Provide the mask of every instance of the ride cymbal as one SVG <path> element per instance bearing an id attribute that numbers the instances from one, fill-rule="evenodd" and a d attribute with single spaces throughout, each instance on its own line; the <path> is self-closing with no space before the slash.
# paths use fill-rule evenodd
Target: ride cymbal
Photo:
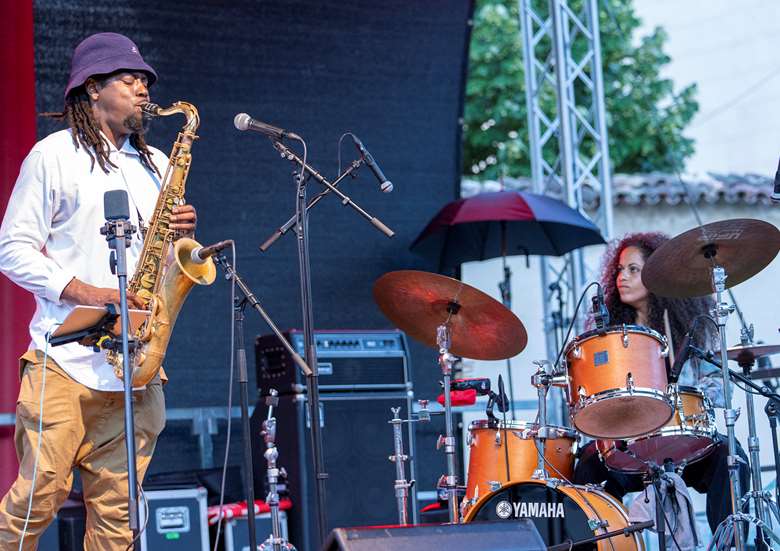
<path id="1" fill-rule="evenodd" d="M 404 270 L 386 273 L 375 282 L 373 290 L 374 299 L 381 310 L 394 324 L 413 338 L 438 350 L 436 339 L 438 326 L 446 323 L 450 326 L 451 337 L 450 353 L 468 358 L 483 360 L 499 360 L 512 357 L 520 353 L 527 345 L 527 333 L 522 323 L 512 312 L 490 296 L 458 280 L 437 274 L 420 271 Z"/>
<path id="2" fill-rule="evenodd" d="M 780 232 L 773 224 L 753 219 L 732 219 L 707 224 L 687 231 L 669 240 L 653 252 L 644 265 L 641 275 L 644 286 L 656 295 L 674 298 L 687 298 L 707 295 L 713 293 L 712 276 L 713 263 L 722 266 L 726 272 L 726 288 L 733 287 L 758 273 L 774 259 L 780 249 Z"/>

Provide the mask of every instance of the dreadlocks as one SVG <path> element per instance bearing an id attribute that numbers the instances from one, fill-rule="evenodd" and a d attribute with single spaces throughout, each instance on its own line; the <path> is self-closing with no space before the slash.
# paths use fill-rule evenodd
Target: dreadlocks
<path id="1" fill-rule="evenodd" d="M 47 116 L 60 120 L 65 120 L 71 129 L 74 146 L 78 149 L 81 145 L 91 158 L 91 169 L 93 170 L 96 161 L 103 171 L 108 173 L 108 165 L 116 167 L 109 159 L 110 146 L 105 137 L 101 134 L 101 130 L 93 115 L 92 110 L 86 90 L 84 86 L 80 86 L 67 96 L 63 113 L 42 113 L 42 116 Z M 151 154 L 144 139 L 142 134 L 134 133 L 129 136 L 130 143 L 139 153 L 142 164 L 150 171 L 160 175 L 158 170 L 151 161 Z"/>

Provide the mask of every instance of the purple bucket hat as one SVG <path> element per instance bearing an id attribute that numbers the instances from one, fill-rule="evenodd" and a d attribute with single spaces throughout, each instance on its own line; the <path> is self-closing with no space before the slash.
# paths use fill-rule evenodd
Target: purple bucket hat
<path id="1" fill-rule="evenodd" d="M 153 68 L 146 63 L 141 56 L 137 47 L 129 38 L 117 33 L 98 33 L 85 38 L 75 49 L 72 57 L 70 78 L 65 91 L 65 98 L 74 89 L 85 83 L 88 78 L 94 75 L 108 74 L 122 69 L 136 71 L 142 71 L 148 74 L 149 86 L 157 80 L 157 75 Z"/>

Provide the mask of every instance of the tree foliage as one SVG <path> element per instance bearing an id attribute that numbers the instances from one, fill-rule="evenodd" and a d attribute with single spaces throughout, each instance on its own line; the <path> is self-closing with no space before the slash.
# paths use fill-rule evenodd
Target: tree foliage
<path id="1" fill-rule="evenodd" d="M 693 141 L 682 134 L 697 111 L 696 86 L 692 84 L 675 93 L 672 80 L 661 77 L 661 68 L 671 60 L 662 50 L 667 37 L 662 28 L 656 28 L 647 36 L 635 37 L 640 21 L 635 14 L 631 0 L 601 0 L 600 4 L 601 49 L 610 154 L 613 172 L 636 172 L 667 171 L 682 167 L 685 159 L 693 153 Z M 530 174 L 530 167 L 522 43 L 518 20 L 518 0 L 477 0 L 471 39 L 464 119 L 464 174 L 479 178 L 494 179 L 502 175 L 518 176 Z M 539 97 L 543 105 L 554 107 L 556 99 L 550 88 Z M 578 14 L 583 0 L 570 0 L 569 4 Z M 539 51 L 549 50 L 551 46 L 542 42 Z M 554 157 L 554 152 L 545 151 L 545 157 Z"/>

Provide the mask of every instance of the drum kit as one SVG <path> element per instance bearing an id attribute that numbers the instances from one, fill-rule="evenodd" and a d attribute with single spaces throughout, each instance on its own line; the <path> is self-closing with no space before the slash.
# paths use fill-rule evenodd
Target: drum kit
<path id="1" fill-rule="evenodd" d="M 564 344 L 559 365 L 538 361 L 530 383 L 537 389 L 539 413 L 535 422 L 497 420 L 489 410 L 488 418 L 470 423 L 468 441 L 470 453 L 465 486 L 460 484 L 455 469 L 455 447 L 450 390 L 458 387 L 452 380 L 452 367 L 458 356 L 475 359 L 498 360 L 516 356 L 526 347 L 528 336 L 521 320 L 496 300 L 458 280 L 436 274 L 417 271 L 393 271 L 377 279 L 373 297 L 384 314 L 411 337 L 438 350 L 444 390 L 445 433 L 438 442 L 445 452 L 447 469 L 439 482 L 440 493 L 446 497 L 450 523 L 531 518 L 548 545 L 585 542 L 602 549 L 643 549 L 638 530 L 644 526 L 631 524 L 624 506 L 597 484 L 578 485 L 572 482 L 576 452 L 581 434 L 596 440 L 596 450 L 608 470 L 646 476 L 671 465 L 680 469 L 709 455 L 718 443 L 713 405 L 700 388 L 677 385 L 677 375 L 667 369 L 671 349 L 666 337 L 642 325 L 599 325 Z M 724 290 L 757 274 L 772 261 L 780 248 L 780 232 L 773 225 L 755 220 L 736 219 L 704 225 L 669 240 L 649 257 L 641 273 L 644 286 L 657 295 L 669 297 L 695 297 L 716 293 L 716 307 L 711 321 L 719 327 L 721 375 L 729 382 L 734 376 L 727 366 L 728 359 L 737 360 L 746 374 L 756 359 L 780 352 L 780 346 L 753 345 L 748 334 L 739 347 L 726 348 L 725 321 L 732 308 L 721 300 Z M 761 485 L 752 395 L 748 394 L 751 461 L 755 489 L 743 499 L 738 487 L 734 426 L 738 413 L 731 408 L 730 381 L 724 388 L 734 523 L 751 520 L 743 513 L 744 500 L 755 499 L 756 517 L 766 523 L 770 508 Z M 549 389 L 560 389 L 568 406 L 571 427 L 547 424 L 546 403 Z M 714 355 L 691 346 L 694 352 L 719 365 Z M 734 530 L 737 551 L 743 548 L 741 530 Z M 396 461 L 405 458 L 396 443 Z M 398 412 L 394 411 L 395 426 L 401 421 Z M 407 503 L 399 501 L 399 516 Z M 403 484 L 396 480 L 396 497 Z M 764 535 L 776 537 L 767 527 Z"/>

